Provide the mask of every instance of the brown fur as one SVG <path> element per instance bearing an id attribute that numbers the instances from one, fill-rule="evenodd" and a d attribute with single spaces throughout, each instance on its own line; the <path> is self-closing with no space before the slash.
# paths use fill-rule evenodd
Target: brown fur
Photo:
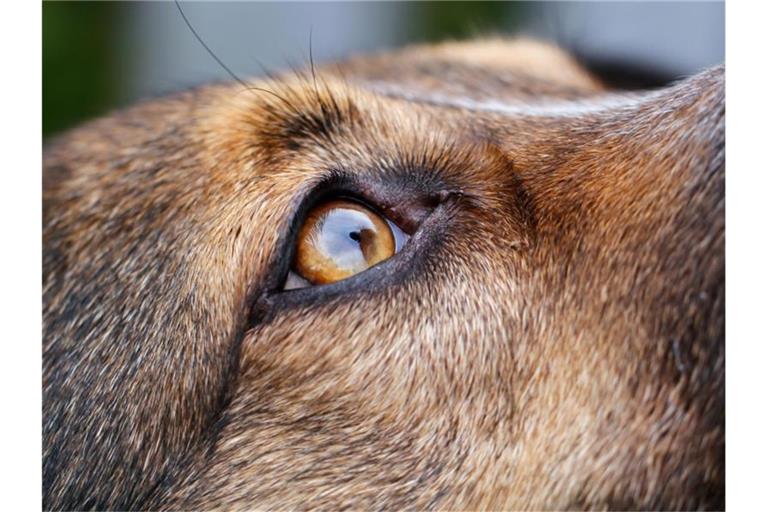
<path id="1" fill-rule="evenodd" d="M 397 53 L 355 59 L 298 77 L 282 76 L 245 90 L 239 85 L 210 86 L 145 103 L 74 130 L 49 145 L 44 156 L 44 508 L 253 509 L 406 509 L 723 508 L 724 492 L 724 70 L 714 69 L 632 102 L 555 117 L 526 108 L 576 105 L 606 95 L 601 86 L 558 49 L 532 41 L 488 41 L 413 48 Z M 420 228 L 403 252 L 361 275 L 326 287 L 280 293 L 296 223 L 317 186 L 351 188 L 407 228 Z"/>

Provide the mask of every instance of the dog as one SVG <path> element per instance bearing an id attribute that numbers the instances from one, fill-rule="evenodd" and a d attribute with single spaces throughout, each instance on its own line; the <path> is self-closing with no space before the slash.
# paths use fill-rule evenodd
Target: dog
<path id="1" fill-rule="evenodd" d="M 656 91 L 611 92 L 565 52 L 548 43 L 524 39 L 491 39 L 411 47 L 247 82 L 209 85 L 145 102 L 56 137 L 44 150 L 43 409 L 43 508 L 48 509 L 720 509 L 724 507 L 724 277 L 724 67 L 715 67 Z"/>

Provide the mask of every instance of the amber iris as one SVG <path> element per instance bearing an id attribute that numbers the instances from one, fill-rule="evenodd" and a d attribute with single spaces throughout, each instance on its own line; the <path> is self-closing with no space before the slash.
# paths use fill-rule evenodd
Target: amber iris
<path id="1" fill-rule="evenodd" d="M 386 219 L 362 205 L 353 201 L 340 199 L 326 202 L 314 208 L 307 217 L 299 233 L 293 269 L 299 276 L 315 285 L 329 284 L 349 277 L 393 256 L 397 250 L 395 236 Z"/>

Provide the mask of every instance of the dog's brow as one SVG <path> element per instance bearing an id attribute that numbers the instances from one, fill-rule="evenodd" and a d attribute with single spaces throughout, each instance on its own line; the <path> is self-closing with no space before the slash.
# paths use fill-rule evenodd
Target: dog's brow
<path id="1" fill-rule="evenodd" d="M 266 115 L 261 119 L 257 128 L 262 136 L 279 144 L 286 143 L 292 147 L 306 140 L 328 140 L 340 132 L 343 127 L 348 126 L 358 118 L 358 110 L 350 95 L 331 90 L 325 83 L 314 82 L 312 78 L 300 76 L 300 83 L 276 82 L 274 94 L 262 96 L 262 102 L 259 107 Z"/>

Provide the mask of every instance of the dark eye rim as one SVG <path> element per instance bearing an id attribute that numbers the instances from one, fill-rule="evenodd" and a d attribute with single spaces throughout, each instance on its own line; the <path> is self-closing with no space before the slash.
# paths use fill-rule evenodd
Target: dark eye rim
<path id="1" fill-rule="evenodd" d="M 323 202 L 335 199 L 355 201 L 388 220 L 386 200 L 379 200 L 384 196 L 392 196 L 392 189 L 377 197 L 377 191 L 386 190 L 389 186 L 386 180 L 374 180 L 334 170 L 319 180 L 309 184 L 299 193 L 292 209 L 287 214 L 287 224 L 278 243 L 270 265 L 271 270 L 264 283 L 263 292 L 252 301 L 251 315 L 254 325 L 256 317 L 263 319 L 271 314 L 286 309 L 305 307 L 338 299 L 351 300 L 363 293 L 369 294 L 403 282 L 410 276 L 422 270 L 424 265 L 428 264 L 426 256 L 442 243 L 444 233 L 461 194 L 436 190 L 427 192 L 431 196 L 438 197 L 432 210 L 416 229 L 403 230 L 411 237 L 401 250 L 390 258 L 360 273 L 335 283 L 290 290 L 282 290 L 295 254 L 297 238 L 309 212 Z M 395 193 L 421 197 L 426 195 L 424 190 L 404 190 L 398 183 Z"/>

